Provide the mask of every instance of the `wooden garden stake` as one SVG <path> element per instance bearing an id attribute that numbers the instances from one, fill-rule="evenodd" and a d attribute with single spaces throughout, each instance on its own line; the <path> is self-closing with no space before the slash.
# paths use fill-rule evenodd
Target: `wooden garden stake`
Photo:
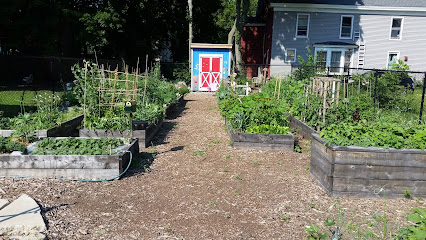
<path id="1" fill-rule="evenodd" d="M 279 80 L 279 84 L 278 91 L 277 100 L 279 100 L 280 96 L 280 91 L 281 83 L 281 79 L 282 75 L 280 75 Z"/>
<path id="2" fill-rule="evenodd" d="M 278 84 L 278 80 L 277 78 L 274 90 L 274 98 L 276 96 L 277 84 Z"/>
<path id="3" fill-rule="evenodd" d="M 337 90 L 336 97 L 336 107 L 338 107 L 339 103 L 340 88 L 340 82 L 341 81 L 337 82 L 337 88 L 336 92 Z"/>
<path id="4" fill-rule="evenodd" d="M 148 53 L 146 56 L 146 62 L 145 77 L 144 87 L 143 102 L 143 106 L 144 106 L 146 91 L 147 82 L 148 76 Z"/>
<path id="5" fill-rule="evenodd" d="M 323 99 L 323 123 L 325 126 L 325 117 L 327 102 L 326 104 L 327 91 L 328 85 L 328 81 L 326 81 L 322 84 L 324 84 Z"/>
<path id="6" fill-rule="evenodd" d="M 359 77 L 358 91 L 358 103 L 359 105 L 360 95 L 360 87 L 361 83 L 360 85 L 361 80 Z"/>
<path id="7" fill-rule="evenodd" d="M 85 64 L 85 75 L 84 79 L 85 83 L 84 92 L 84 102 L 83 106 L 84 118 L 84 126 L 86 126 L 86 99 L 87 83 L 87 61 Z"/>
<path id="8" fill-rule="evenodd" d="M 114 104 L 114 98 L 116 86 L 116 83 L 118 76 L 117 70 L 118 71 L 116 68 L 114 79 L 113 86 L 113 88 L 111 100 L 111 108 L 110 106 L 111 110 Z"/>

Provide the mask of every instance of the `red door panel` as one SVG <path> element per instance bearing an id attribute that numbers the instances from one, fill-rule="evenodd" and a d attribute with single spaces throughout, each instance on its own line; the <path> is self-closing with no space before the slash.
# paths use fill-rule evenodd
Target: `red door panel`
<path id="1" fill-rule="evenodd" d="M 210 58 L 202 58 L 202 62 L 201 75 L 202 79 L 201 83 L 201 87 L 206 88 L 209 86 L 211 80 L 210 79 Z"/>

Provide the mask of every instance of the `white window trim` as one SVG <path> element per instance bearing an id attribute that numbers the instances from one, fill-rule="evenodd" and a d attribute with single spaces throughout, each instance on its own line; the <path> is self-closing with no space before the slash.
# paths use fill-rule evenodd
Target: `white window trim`
<path id="1" fill-rule="evenodd" d="M 354 20 L 354 16 L 352 15 L 341 15 L 340 28 L 339 39 L 352 39 L 353 35 L 353 30 Z M 343 37 L 341 36 L 342 32 L 342 28 L 343 20 L 344 17 L 350 17 L 351 19 L 351 26 L 350 37 Z"/>
<path id="2" fill-rule="evenodd" d="M 397 54 L 397 60 L 399 60 L 400 54 L 400 52 L 398 51 L 388 51 L 387 55 L 387 59 L 385 69 L 388 69 L 389 61 L 389 55 L 392 54 Z"/>
<path id="3" fill-rule="evenodd" d="M 326 58 L 326 68 L 331 68 L 331 52 L 336 51 L 336 52 L 339 51 L 341 52 L 340 64 L 339 68 L 339 72 L 332 72 L 330 71 L 331 74 L 344 74 L 345 52 L 349 50 L 350 49 L 344 48 L 326 48 L 316 47 L 315 50 L 315 56 L 317 56 L 317 53 L 321 51 L 321 52 L 325 52 L 327 53 Z M 350 67 L 353 67 L 353 65 L 354 51 L 352 50 L 351 58 L 350 63 Z M 395 52 L 390 52 L 393 53 Z"/>
<path id="4" fill-rule="evenodd" d="M 393 40 L 400 41 L 402 40 L 403 29 L 404 23 L 404 17 L 394 16 L 392 17 L 391 18 L 390 27 L 389 40 Z M 401 26 L 399 38 L 391 38 L 392 33 L 392 29 L 393 19 L 397 18 L 395 19 L 401 19 Z"/>
<path id="5" fill-rule="evenodd" d="M 285 62 L 290 62 L 288 63 L 292 62 L 296 62 L 297 56 L 296 52 L 297 52 L 296 48 L 287 48 L 285 51 Z M 287 51 L 290 50 L 294 50 L 294 59 L 293 61 L 289 61 L 287 58 Z"/>
<path id="6" fill-rule="evenodd" d="M 297 16 L 296 22 L 296 26 L 295 37 L 298 38 L 307 38 L 309 37 L 309 33 L 310 27 L 309 28 L 310 22 L 310 14 L 300 13 L 298 13 Z M 306 15 L 308 16 L 307 31 L 307 35 L 305 36 L 299 36 L 298 33 L 298 25 L 299 15 Z"/>

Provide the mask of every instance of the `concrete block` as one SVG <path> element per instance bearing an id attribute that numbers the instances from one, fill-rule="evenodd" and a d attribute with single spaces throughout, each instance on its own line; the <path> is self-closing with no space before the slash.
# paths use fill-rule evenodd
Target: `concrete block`
<path id="1" fill-rule="evenodd" d="M 7 206 L 0 210 L 0 236 L 30 236 L 34 239 L 43 239 L 44 235 L 39 233 L 46 231 L 46 226 L 41 214 L 41 211 L 39 206 L 32 198 L 27 195 L 23 194 L 16 200 L 11 203 Z"/>
<path id="2" fill-rule="evenodd" d="M 9 201 L 6 199 L 0 199 L 0 209 L 2 209 L 7 205 L 9 204 Z"/>

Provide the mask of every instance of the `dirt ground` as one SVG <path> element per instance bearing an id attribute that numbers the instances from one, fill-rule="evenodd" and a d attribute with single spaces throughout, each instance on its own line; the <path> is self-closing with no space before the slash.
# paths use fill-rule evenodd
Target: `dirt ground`
<path id="1" fill-rule="evenodd" d="M 328 217 L 328 209 L 335 204 L 340 206 L 349 219 L 353 219 L 359 226 L 368 224 L 376 211 L 385 212 L 389 220 L 404 223 L 406 215 L 412 208 L 425 205 L 423 200 L 391 199 L 387 200 L 379 199 L 329 198 L 309 176 L 309 165 L 310 151 L 308 142 L 302 141 L 302 153 L 286 152 L 235 150 L 229 144 L 229 138 L 217 108 L 216 98 L 210 93 L 192 93 L 184 97 L 186 101 L 176 116 L 165 122 L 159 135 L 153 142 L 153 146 L 145 150 L 144 157 L 152 159 L 144 161 L 136 158 L 133 168 L 123 179 L 110 182 L 92 183 L 50 180 L 0 178 L 0 197 L 12 200 L 25 193 L 37 200 L 41 206 L 48 226 L 47 235 L 49 239 L 306 239 L 304 227 L 310 223 L 322 225 L 322 221 Z M 333 214 L 339 213 L 331 208 Z"/>

